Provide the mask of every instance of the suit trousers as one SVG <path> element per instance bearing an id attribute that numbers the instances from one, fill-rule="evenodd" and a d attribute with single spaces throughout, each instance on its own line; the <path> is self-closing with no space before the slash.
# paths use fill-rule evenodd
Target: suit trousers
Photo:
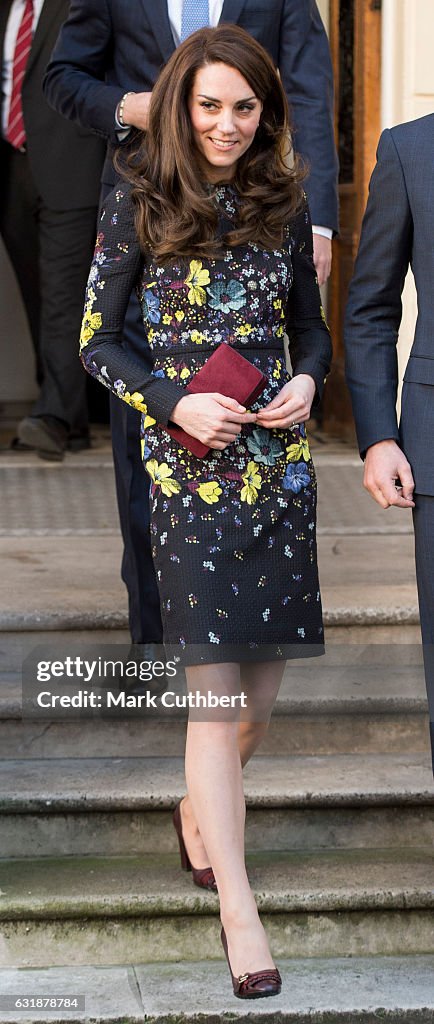
<path id="1" fill-rule="evenodd" d="M 151 550 L 150 519 L 150 481 L 142 463 L 140 441 L 141 415 L 111 393 L 110 398 L 110 418 L 116 487 L 119 515 L 124 547 L 121 571 L 122 578 L 127 588 L 129 609 L 129 624 L 132 644 L 162 643 L 162 627 L 159 595 Z M 123 337 L 123 347 L 151 371 L 153 363 L 152 355 L 147 341 L 140 306 L 136 295 L 133 291 L 125 318 Z M 112 190 L 112 185 L 103 185 L 102 200 Z"/>
<path id="2" fill-rule="evenodd" d="M 19 284 L 34 346 L 40 395 L 32 409 L 32 415 L 50 415 L 64 421 L 71 431 L 85 432 L 88 427 L 86 387 L 86 374 L 77 356 L 86 282 L 94 246 L 97 210 L 94 206 L 82 209 L 52 210 L 44 204 L 34 183 L 28 156 L 5 143 L 2 148 L 2 178 L 3 186 L 0 204 L 0 230 Z"/>
<path id="3" fill-rule="evenodd" d="M 434 495 L 424 495 L 418 493 L 414 495 L 415 506 L 413 510 L 413 518 L 415 537 L 416 570 L 425 673 L 429 712 L 432 764 L 434 773 Z"/>

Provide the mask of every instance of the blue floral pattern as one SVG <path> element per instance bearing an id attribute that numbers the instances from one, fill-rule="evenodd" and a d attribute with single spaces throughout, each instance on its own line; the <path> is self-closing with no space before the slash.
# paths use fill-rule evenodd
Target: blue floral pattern
<path id="1" fill-rule="evenodd" d="M 304 488 L 307 487 L 310 481 L 310 477 L 308 465 L 302 460 L 298 464 L 290 463 L 286 466 L 285 473 L 282 482 L 283 488 L 297 494 Z"/>
<path id="2" fill-rule="evenodd" d="M 207 289 L 209 300 L 209 305 L 214 309 L 227 313 L 231 310 L 237 310 L 243 308 L 246 304 L 246 289 L 239 281 L 232 279 L 228 281 L 222 280 L 209 285 Z"/>
<path id="3" fill-rule="evenodd" d="M 273 435 L 271 431 L 264 428 L 255 428 L 251 436 L 247 438 L 247 446 L 249 450 L 253 455 L 255 461 L 262 463 L 266 465 L 274 466 L 276 460 L 284 454 L 280 440 Z"/>

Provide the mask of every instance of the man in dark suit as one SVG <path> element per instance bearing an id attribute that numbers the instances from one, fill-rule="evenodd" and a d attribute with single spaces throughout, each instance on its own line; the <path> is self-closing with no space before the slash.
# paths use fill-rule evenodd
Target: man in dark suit
<path id="1" fill-rule="evenodd" d="M 104 196 L 116 181 L 112 161 L 114 148 L 120 143 L 128 146 L 132 128 L 146 129 L 151 90 L 159 72 L 185 34 L 201 25 L 234 22 L 246 29 L 267 48 L 279 69 L 291 103 L 296 130 L 295 145 L 312 165 L 307 187 L 315 231 L 315 261 L 320 282 L 325 281 L 331 268 L 331 234 L 337 230 L 337 163 L 333 133 L 333 80 L 327 39 L 315 0 L 211 0 L 207 5 L 189 0 L 105 0 L 72 0 L 69 18 L 63 28 L 45 77 L 44 88 L 47 99 L 62 115 L 98 132 L 109 141 L 102 179 Z M 134 643 L 158 642 L 162 639 L 158 595 L 151 562 L 149 528 L 149 511 L 144 502 L 149 488 L 138 446 L 138 414 L 116 399 L 112 401 L 112 434 L 118 498 L 125 549 L 122 572 L 129 594 L 131 635 Z M 137 305 L 131 301 L 126 320 L 124 344 L 151 365 L 150 353 L 144 355 L 143 327 Z M 198 11 L 207 9 L 203 20 Z"/>
<path id="2" fill-rule="evenodd" d="M 50 108 L 42 94 L 42 79 L 50 54 L 69 9 L 68 0 L 5 0 L 0 9 L 0 68 L 2 87 L 2 130 L 0 142 L 0 230 L 19 283 L 33 341 L 40 394 L 31 414 L 18 425 L 19 440 L 36 449 L 43 458 L 62 459 L 66 445 L 81 447 L 89 444 L 85 373 L 77 363 L 76 350 L 82 315 L 83 297 L 94 241 L 100 178 L 105 149 L 103 142 L 92 133 L 67 122 Z"/>
<path id="3" fill-rule="evenodd" d="M 434 274 L 434 197 L 433 178 L 434 156 L 434 113 L 383 132 L 378 146 L 377 163 L 372 176 L 354 275 L 350 288 L 345 327 L 347 378 L 351 394 L 360 452 L 365 461 L 364 485 L 383 509 L 392 505 L 413 509 L 417 581 L 431 728 L 431 740 L 434 764 L 434 450 L 434 325 L 432 306 Z M 398 429 L 396 406 L 398 378 L 397 341 L 402 312 L 401 295 L 409 265 L 414 273 L 418 302 L 418 316 L 414 340 L 404 374 L 400 424 Z"/>

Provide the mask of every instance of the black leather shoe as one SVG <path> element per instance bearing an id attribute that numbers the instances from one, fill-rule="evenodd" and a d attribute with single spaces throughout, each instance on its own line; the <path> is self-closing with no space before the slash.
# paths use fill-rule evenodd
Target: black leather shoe
<path id="1" fill-rule="evenodd" d="M 27 452 L 34 451 L 34 447 L 27 444 L 22 443 L 18 437 L 14 437 L 10 442 L 9 447 L 11 451 L 27 453 Z"/>
<path id="2" fill-rule="evenodd" d="M 84 432 L 76 433 L 71 431 L 68 436 L 66 447 L 68 451 L 77 452 L 90 449 L 92 446 L 89 432 Z"/>
<path id="3" fill-rule="evenodd" d="M 68 434 L 68 429 L 62 421 L 50 416 L 30 416 L 23 419 L 18 426 L 18 438 L 21 443 L 27 445 L 36 450 L 37 455 L 41 458 L 52 461 L 61 461 L 64 457 Z"/>

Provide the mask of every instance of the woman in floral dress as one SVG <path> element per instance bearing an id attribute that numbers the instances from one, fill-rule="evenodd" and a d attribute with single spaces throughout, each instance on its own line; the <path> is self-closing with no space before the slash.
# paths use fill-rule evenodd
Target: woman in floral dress
<path id="1" fill-rule="evenodd" d="M 278 993 L 281 987 L 245 870 L 242 768 L 265 734 L 287 658 L 322 654 L 323 630 L 316 553 L 316 482 L 304 422 L 309 418 L 312 401 L 320 396 L 332 353 L 313 264 L 311 226 L 298 160 L 288 163 L 288 114 L 285 96 L 272 62 L 261 46 L 239 27 L 223 26 L 194 33 L 176 50 L 153 90 L 149 125 L 121 182 L 105 202 L 88 285 L 81 340 L 81 357 L 87 370 L 142 414 L 142 453 L 150 483 L 153 553 L 160 595 L 165 645 L 184 662 L 190 692 L 245 693 L 243 720 L 233 714 L 188 721 L 186 752 L 187 795 L 177 808 L 175 818 L 184 866 L 192 865 L 197 883 L 218 888 L 223 932 L 236 995 L 246 999 Z M 220 343 L 233 347 L 267 376 L 267 387 L 249 410 L 222 393 L 192 394 L 185 387 Z M 154 364 L 152 375 L 121 347 L 123 321 L 132 287 L 137 287 Z M 197 458 L 164 429 L 176 424 L 211 448 L 207 457 Z M 292 378 L 285 366 L 284 333 L 289 333 Z"/>

